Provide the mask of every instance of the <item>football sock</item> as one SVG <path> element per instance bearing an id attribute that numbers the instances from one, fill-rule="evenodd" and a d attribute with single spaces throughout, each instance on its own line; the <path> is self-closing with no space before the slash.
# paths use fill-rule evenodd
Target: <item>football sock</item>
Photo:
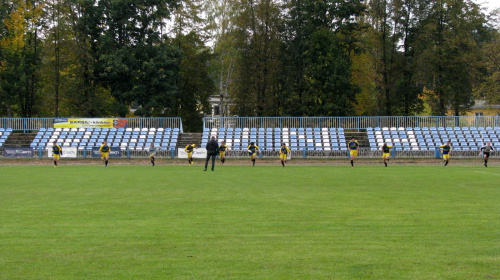
<path id="1" fill-rule="evenodd" d="M 443 166 L 447 166 L 449 161 L 446 161 L 445 165 Z"/>
<path id="2" fill-rule="evenodd" d="M 384 161 L 385 167 L 387 167 L 387 163 L 385 162 Z"/>
<path id="3" fill-rule="evenodd" d="M 57 166 L 57 161 L 54 161 L 55 166 Z"/>
<path id="4" fill-rule="evenodd" d="M 351 160 L 351 165 L 353 168 L 353 160 Z"/>
<path id="5" fill-rule="evenodd" d="M 283 168 L 285 166 L 284 161 L 281 161 Z"/>
<path id="6" fill-rule="evenodd" d="M 255 163 L 255 159 L 252 159 L 253 165 L 254 167 Z"/>
<path id="7" fill-rule="evenodd" d="M 154 158 L 153 159 L 152 157 L 151 162 L 153 166 L 155 165 L 154 160 Z"/>
<path id="8" fill-rule="evenodd" d="M 487 166 L 488 160 L 485 160 L 485 166 Z"/>
<path id="9" fill-rule="evenodd" d="M 108 160 L 105 161 L 105 166 L 109 165 L 108 164 Z"/>

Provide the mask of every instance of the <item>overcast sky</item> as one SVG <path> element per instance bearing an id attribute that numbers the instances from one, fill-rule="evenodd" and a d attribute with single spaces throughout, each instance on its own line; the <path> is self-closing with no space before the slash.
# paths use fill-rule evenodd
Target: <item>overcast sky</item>
<path id="1" fill-rule="evenodd" d="M 491 11 L 495 9 L 500 8 L 500 0 L 473 0 L 476 2 L 480 4 L 483 6 L 488 8 L 488 11 Z"/>

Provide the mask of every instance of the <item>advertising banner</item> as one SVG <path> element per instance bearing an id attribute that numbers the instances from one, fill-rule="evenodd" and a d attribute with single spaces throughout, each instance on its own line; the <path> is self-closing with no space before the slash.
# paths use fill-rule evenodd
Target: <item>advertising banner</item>
<path id="1" fill-rule="evenodd" d="M 54 128 L 127 128 L 127 119 L 107 118 L 54 118 Z"/>
<path id="2" fill-rule="evenodd" d="M 77 158 L 77 147 L 62 147 L 63 153 L 61 156 L 61 158 Z M 52 153 L 52 147 L 47 147 L 47 156 L 50 158 L 52 158 L 53 154 Z"/>
<path id="3" fill-rule="evenodd" d="M 12 148 L 8 147 L 4 147 L 4 155 L 5 157 L 22 158 L 30 158 L 34 156 L 34 151 L 32 148 L 26 147 L 17 147 L 19 148 L 14 147 Z"/>
<path id="4" fill-rule="evenodd" d="M 204 159 L 206 158 L 207 154 L 207 150 L 204 148 L 195 148 L 193 151 L 193 158 Z M 178 150 L 178 158 L 181 159 L 187 159 L 187 153 L 184 149 L 180 148 Z"/>
<path id="5" fill-rule="evenodd" d="M 111 147 L 110 150 L 109 157 L 112 158 L 121 158 L 121 151 L 120 147 Z M 99 158 L 101 157 L 99 149 L 99 147 L 93 147 L 92 152 L 92 157 L 95 158 Z"/>

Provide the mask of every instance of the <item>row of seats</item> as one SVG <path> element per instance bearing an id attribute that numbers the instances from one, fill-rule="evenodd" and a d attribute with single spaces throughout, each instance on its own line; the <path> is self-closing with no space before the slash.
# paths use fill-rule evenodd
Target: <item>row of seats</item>
<path id="1" fill-rule="evenodd" d="M 253 141 L 261 150 L 272 151 L 278 151 L 284 142 L 293 151 L 305 149 L 319 151 L 343 151 L 347 150 L 347 145 L 343 128 L 338 128 L 266 128 L 268 129 L 260 128 L 237 128 L 235 129 L 213 128 L 211 129 L 205 129 L 202 136 L 202 148 L 206 144 L 213 135 L 219 141 L 225 141 L 228 147 L 233 150 L 246 150 L 249 144 Z"/>
<path id="2" fill-rule="evenodd" d="M 441 127 L 437 128 L 433 127 L 429 128 L 410 127 L 390 128 L 368 128 L 367 131 L 371 150 L 377 150 L 385 143 L 394 146 L 396 150 L 421 151 L 435 150 L 435 148 L 450 141 L 452 146 L 455 151 L 476 151 L 487 142 L 491 142 L 493 146 L 500 146 L 499 135 L 500 137 L 500 128 L 495 128 L 489 127 L 485 128 L 467 127 L 449 127 L 445 128 Z"/>
<path id="3" fill-rule="evenodd" d="M 12 129 L 9 128 L 9 129 L 0 128 L 0 147 L 4 147 L 3 146 L 7 139 L 10 135 L 12 133 Z"/>
<path id="4" fill-rule="evenodd" d="M 128 148 L 132 150 L 147 150 L 152 143 L 157 147 L 165 149 L 176 148 L 180 129 L 163 128 L 123 129 L 124 128 L 116 129 L 112 128 L 108 129 L 91 129 L 80 128 L 78 129 L 44 129 L 39 131 L 30 146 L 35 149 L 51 147 L 55 141 L 64 147 L 76 147 L 81 150 L 100 146 L 106 140 L 110 146 L 117 147 L 124 149 Z"/>

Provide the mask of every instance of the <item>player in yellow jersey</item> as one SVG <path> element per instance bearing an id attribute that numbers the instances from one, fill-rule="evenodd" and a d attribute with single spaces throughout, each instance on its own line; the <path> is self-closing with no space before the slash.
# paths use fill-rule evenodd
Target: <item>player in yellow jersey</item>
<path id="1" fill-rule="evenodd" d="M 63 153 L 62 152 L 62 148 L 58 145 L 56 141 L 53 141 L 52 154 L 53 152 L 53 158 L 55 166 L 56 168 L 58 165 L 58 163 L 60 159 L 60 157 Z"/>
<path id="2" fill-rule="evenodd" d="M 223 142 L 222 140 L 221 145 L 219 145 L 219 155 L 222 165 L 225 165 L 225 157 L 229 152 L 227 145 L 226 145 L 224 140 Z"/>
<path id="3" fill-rule="evenodd" d="M 359 144 L 355 139 L 355 137 L 352 137 L 350 142 L 348 144 L 348 148 L 350 152 L 350 156 L 351 166 L 353 169 L 354 165 L 354 161 L 356 158 L 358 154 L 359 148 Z"/>
<path id="4" fill-rule="evenodd" d="M 109 156 L 110 148 L 107 143 L 107 141 L 104 141 L 102 145 L 101 145 L 99 149 L 101 157 L 102 158 L 100 159 L 105 161 L 105 167 L 107 167 L 109 159 Z"/>
<path id="5" fill-rule="evenodd" d="M 149 155 L 151 162 L 152 166 L 155 166 L 155 157 L 157 150 L 153 143 L 151 143 L 148 152 L 149 150 Z"/>
<path id="6" fill-rule="evenodd" d="M 449 162 L 449 160 L 451 153 L 451 148 L 450 141 L 448 141 L 445 145 L 441 145 L 438 147 L 442 148 L 442 153 L 443 159 L 445 163 L 444 166 L 447 166 Z"/>
<path id="7" fill-rule="evenodd" d="M 193 151 L 196 147 L 195 148 L 195 144 L 188 144 L 185 148 L 185 150 L 187 153 L 188 160 L 190 167 L 194 162 L 192 158 Z"/>
<path id="8" fill-rule="evenodd" d="M 386 168 L 387 166 L 387 161 L 389 161 L 390 153 L 390 152 L 393 147 L 392 145 L 388 145 L 386 142 L 382 147 L 381 149 L 383 152 L 383 161 Z"/>
<path id="9" fill-rule="evenodd" d="M 257 154 L 260 150 L 258 146 L 253 143 L 255 142 L 251 142 L 249 146 L 248 147 L 248 152 L 250 157 L 253 164 L 254 167 L 255 165 L 255 159 Z"/>
<path id="10" fill-rule="evenodd" d="M 290 150 L 286 145 L 286 143 L 282 143 L 282 145 L 280 149 L 280 157 L 282 166 L 285 167 L 286 159 L 287 161 L 288 154 L 290 154 Z"/>

